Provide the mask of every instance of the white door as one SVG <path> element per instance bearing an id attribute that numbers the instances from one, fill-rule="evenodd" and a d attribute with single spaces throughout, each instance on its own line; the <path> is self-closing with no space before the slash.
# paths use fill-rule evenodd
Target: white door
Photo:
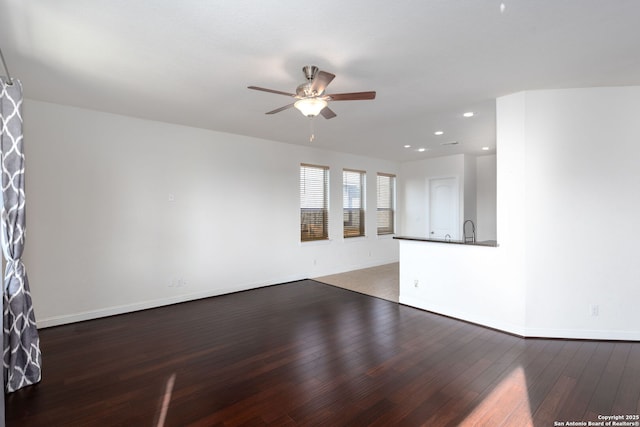
<path id="1" fill-rule="evenodd" d="M 457 178 L 439 178 L 430 180 L 430 194 L 429 201 L 430 223 L 430 237 L 440 239 L 450 238 L 453 240 L 459 240 L 458 231 L 458 211 L 459 199 Z"/>

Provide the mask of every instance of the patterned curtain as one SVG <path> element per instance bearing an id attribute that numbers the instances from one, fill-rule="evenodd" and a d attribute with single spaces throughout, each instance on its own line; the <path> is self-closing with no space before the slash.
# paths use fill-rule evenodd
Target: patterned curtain
<path id="1" fill-rule="evenodd" d="M 1 80 L 0 107 L 1 128 L 0 132 L 1 176 L 1 239 L 2 249 L 6 263 L 3 292 L 3 346 L 4 378 L 6 391 L 11 392 L 40 381 L 41 377 L 41 357 L 38 334 L 25 267 L 21 259 L 24 247 L 25 225 L 24 160 L 21 108 L 22 104 L 22 86 L 19 80 L 8 82 Z"/>

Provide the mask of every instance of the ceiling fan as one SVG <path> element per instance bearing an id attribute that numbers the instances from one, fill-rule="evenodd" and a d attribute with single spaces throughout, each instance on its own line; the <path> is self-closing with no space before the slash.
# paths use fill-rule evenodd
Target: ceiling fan
<path id="1" fill-rule="evenodd" d="M 274 114 L 288 109 L 294 107 L 307 117 L 314 117 L 320 114 L 326 119 L 331 119 L 337 115 L 328 107 L 328 101 L 363 100 L 375 99 L 376 91 L 330 94 L 326 94 L 325 90 L 331 81 L 335 78 L 334 74 L 319 70 L 318 66 L 305 66 L 302 70 L 307 80 L 307 82 L 298 86 L 295 94 L 281 91 L 254 86 L 247 86 L 251 89 L 293 97 L 297 101 L 266 113 L 267 114 Z"/>

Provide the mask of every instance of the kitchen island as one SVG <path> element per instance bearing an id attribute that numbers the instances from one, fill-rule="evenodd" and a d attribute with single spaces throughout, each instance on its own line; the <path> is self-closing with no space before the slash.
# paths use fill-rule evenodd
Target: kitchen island
<path id="1" fill-rule="evenodd" d="M 422 237 L 395 236 L 399 243 L 400 288 L 399 303 L 524 336 L 524 288 L 508 284 L 521 282 L 519 276 L 524 270 L 517 262 L 518 258 L 505 257 L 504 249 L 494 241 L 465 242 L 460 240 L 426 238 Z"/>

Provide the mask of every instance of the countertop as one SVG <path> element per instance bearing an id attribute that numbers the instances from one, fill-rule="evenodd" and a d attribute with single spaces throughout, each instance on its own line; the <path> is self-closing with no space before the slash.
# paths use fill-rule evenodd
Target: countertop
<path id="1" fill-rule="evenodd" d="M 497 247 L 498 245 L 497 241 L 493 240 L 489 240 L 472 242 L 465 242 L 461 240 L 457 240 L 429 238 L 422 237 L 402 236 L 394 236 L 394 239 L 402 240 L 417 241 L 451 244 L 472 246 L 476 246 Z"/>

